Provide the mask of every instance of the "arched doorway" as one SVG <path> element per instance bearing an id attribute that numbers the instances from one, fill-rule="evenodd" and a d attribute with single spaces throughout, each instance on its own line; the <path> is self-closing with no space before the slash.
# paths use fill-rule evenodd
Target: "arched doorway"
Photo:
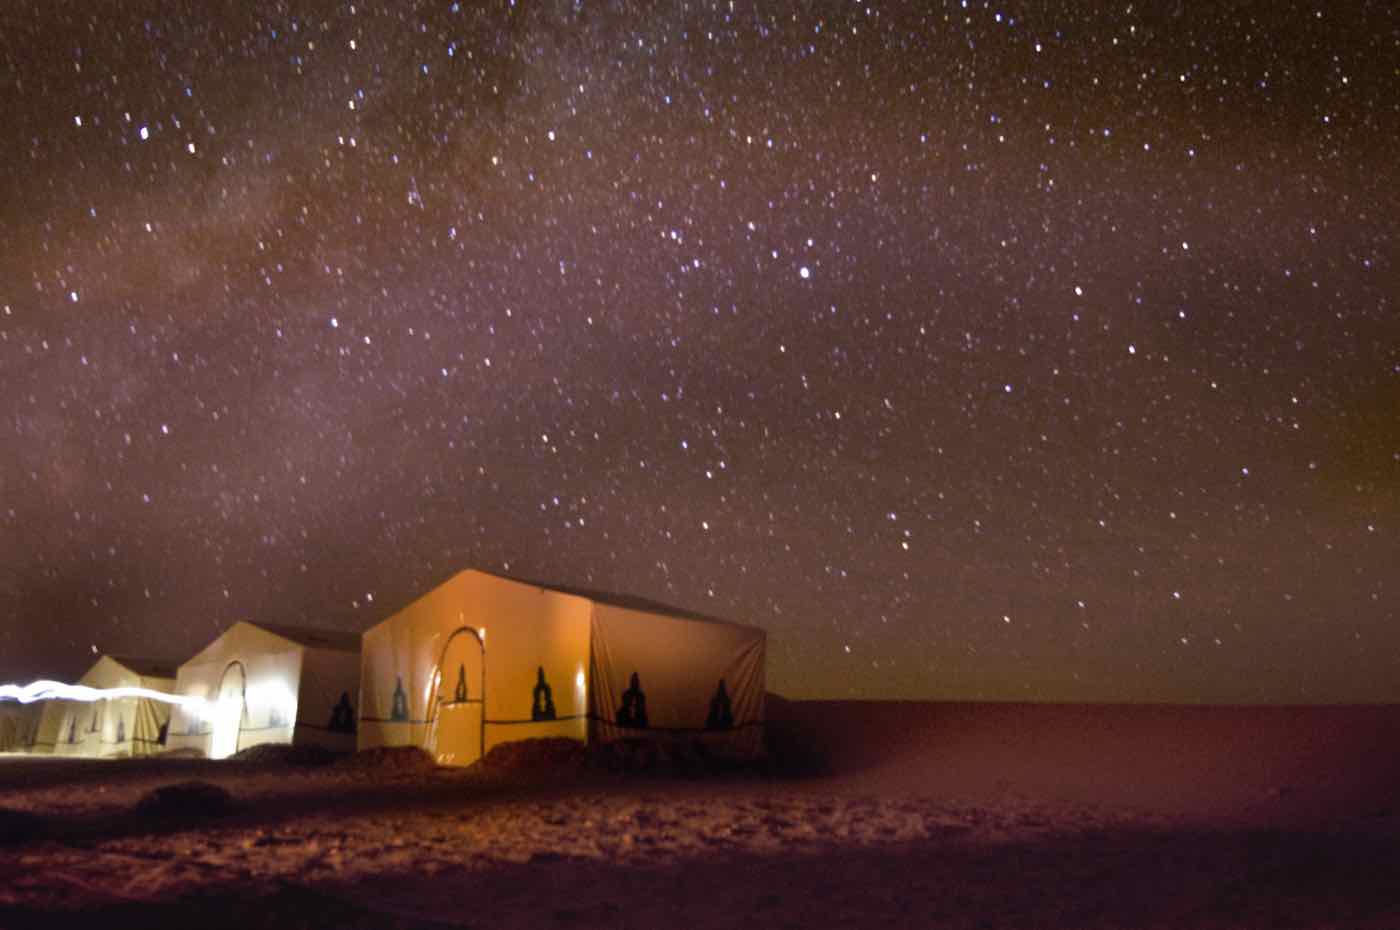
<path id="1" fill-rule="evenodd" d="M 246 716 L 246 671 L 241 661 L 234 660 L 227 665 L 222 674 L 214 705 L 213 728 L 208 757 L 215 759 L 226 758 L 238 752 L 240 738 Z"/>
<path id="2" fill-rule="evenodd" d="M 430 717 L 425 748 L 442 764 L 465 765 L 479 758 L 484 753 L 484 719 L 485 677 L 484 642 L 480 630 L 463 626 L 454 631 L 444 645 L 435 673 L 437 689 L 429 709 Z"/>

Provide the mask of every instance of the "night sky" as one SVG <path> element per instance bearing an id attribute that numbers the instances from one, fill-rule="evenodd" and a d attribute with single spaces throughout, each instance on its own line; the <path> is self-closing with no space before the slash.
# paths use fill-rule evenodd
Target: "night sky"
<path id="1" fill-rule="evenodd" d="M 1400 700 L 1400 16 L 1390 2 L 514 3 L 8 0 L 0 13 L 0 682 L 81 674 L 99 652 L 184 659 L 237 619 L 363 630 L 465 567 L 646 597 L 769 630 L 769 688 L 793 697 L 1281 702 Z"/>

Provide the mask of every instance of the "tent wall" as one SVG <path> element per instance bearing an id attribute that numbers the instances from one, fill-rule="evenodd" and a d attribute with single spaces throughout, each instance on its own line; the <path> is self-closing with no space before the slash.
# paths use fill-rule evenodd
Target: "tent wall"
<path id="1" fill-rule="evenodd" d="M 760 629 L 716 621 L 684 619 L 599 603 L 594 605 L 591 644 L 590 695 L 591 738 L 604 740 L 671 735 L 699 739 L 746 755 L 761 751 L 764 707 L 766 634 Z M 645 707 L 645 721 L 624 718 L 635 715 L 639 705 Z M 635 673 L 641 697 L 629 696 Z"/>
<path id="2" fill-rule="evenodd" d="M 320 745 L 335 751 L 352 752 L 356 747 L 354 727 L 356 702 L 358 698 L 361 658 L 360 653 L 328 648 L 306 647 L 303 656 L 295 720 L 296 728 L 292 738 L 293 743 Z M 336 708 L 343 698 L 346 705 L 344 716 L 337 715 Z"/>
<path id="3" fill-rule="evenodd" d="M 279 650 L 245 651 L 238 656 L 244 670 L 244 694 L 243 713 L 233 752 L 239 751 L 265 743 L 282 744 L 294 742 L 301 684 L 305 676 L 303 648 L 283 641 Z M 225 696 L 232 690 L 226 677 L 224 691 Z"/>
<path id="4" fill-rule="evenodd" d="M 178 706 L 173 709 L 166 746 L 170 750 L 193 750 L 207 756 L 212 735 L 213 717 L 192 706 Z M 224 665 L 217 662 L 197 663 L 192 660 L 181 665 L 177 671 L 176 693 L 188 697 L 197 697 L 211 700 L 215 696 Z"/>
<path id="5" fill-rule="evenodd" d="M 161 742 L 162 731 L 171 717 L 172 704 L 148 698 L 125 698 L 102 702 L 107 708 L 103 728 L 103 749 L 101 754 L 105 756 L 147 756 L 162 751 L 165 747 Z M 122 677 L 121 685 L 129 685 L 162 692 L 173 692 L 176 683 L 174 678 L 134 675 L 128 671 Z"/>
<path id="6" fill-rule="evenodd" d="M 488 631 L 485 646 L 487 692 L 484 752 L 502 743 L 531 738 L 560 737 L 587 740 L 587 674 L 589 601 L 574 596 L 482 574 L 483 590 L 491 595 L 486 602 L 495 622 L 485 620 Z M 553 719 L 535 719 L 536 689 L 543 705 L 546 693 L 554 708 Z"/>
<path id="7" fill-rule="evenodd" d="M 57 745 L 67 732 L 64 726 L 74 702 L 59 700 L 48 700 L 39 702 L 42 706 L 38 725 L 30 752 L 37 754 L 50 754 L 55 753 Z"/>
<path id="8" fill-rule="evenodd" d="M 24 704 L 8 700 L 0 701 L 0 752 L 16 752 L 29 751 L 34 743 L 43 708 L 42 703 Z"/>
<path id="9" fill-rule="evenodd" d="M 586 677 L 590 603 L 581 598 L 474 571 L 462 572 L 365 633 L 363 640 L 358 747 L 414 745 L 428 750 L 443 764 L 467 765 L 497 743 L 540 736 L 586 737 Z M 554 720 L 536 720 L 534 705 L 553 704 Z"/>
<path id="10" fill-rule="evenodd" d="M 167 747 L 161 742 L 162 731 L 166 730 L 172 714 L 172 705 L 165 702 L 144 698 L 132 699 L 130 740 L 131 744 L 129 754 L 133 756 L 145 756 L 163 751 Z M 144 676 L 140 680 L 140 686 L 152 690 L 174 693 L 176 679 Z"/>
<path id="11" fill-rule="evenodd" d="M 65 704 L 59 737 L 53 749 L 53 754 L 63 756 L 94 757 L 100 756 L 102 707 L 97 703 L 69 701 Z"/>

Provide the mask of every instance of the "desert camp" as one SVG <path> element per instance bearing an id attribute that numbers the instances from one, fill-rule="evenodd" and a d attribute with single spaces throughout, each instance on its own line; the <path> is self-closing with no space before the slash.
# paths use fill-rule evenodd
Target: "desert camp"
<path id="1" fill-rule="evenodd" d="M 635 738 L 698 740 L 717 751 L 752 755 L 761 751 L 766 633 L 758 628 L 676 612 L 649 602 L 534 583 L 467 569 L 364 633 L 358 747 L 418 746 L 444 765 L 469 765 L 498 744 L 531 738 L 564 737 L 590 742 Z"/>
<path id="2" fill-rule="evenodd" d="M 0 712 L 0 747 L 46 725 L 40 752 L 0 750 L 0 930 L 822 930 L 1400 930 L 1400 0 L 657 2 L 642 0 L 0 0 L 0 700 L 44 707 Z M 75 683 L 103 654 L 161 657 L 173 671 L 165 744 L 140 758 L 88 755 L 137 745 L 110 692 Z"/>
<path id="3" fill-rule="evenodd" d="M 682 742 L 730 759 L 755 758 L 763 751 L 766 633 L 758 628 L 684 612 L 645 600 L 527 581 L 466 569 L 362 634 L 358 634 L 238 621 L 177 668 L 145 660 L 101 658 L 79 682 L 94 688 L 140 686 L 197 701 L 177 706 L 146 698 L 44 701 L 41 709 L 8 712 L 5 739 L 18 748 L 67 756 L 125 756 L 167 751 L 221 760 L 262 744 L 314 745 L 337 752 L 388 747 L 417 747 L 443 766 L 468 766 L 504 743 L 551 737 L 591 743 L 631 740 Z"/>
<path id="4" fill-rule="evenodd" d="M 43 702 L 48 754 L 6 754 L 0 775 L 0 924 L 38 930 L 94 914 L 123 927 L 247 927 L 654 926 L 728 927 L 789 916 L 800 926 L 903 926 L 932 914 L 927 926 L 1138 926 L 1146 913 L 1152 926 L 1393 926 L 1400 857 L 1391 798 L 1400 766 L 1400 716 L 1394 707 L 1226 708 L 786 700 L 764 692 L 764 632 L 621 598 L 469 570 L 459 573 L 359 636 L 238 622 L 163 680 L 146 664 L 103 656 L 82 679 L 94 687 L 158 684 L 206 703 L 174 707 L 166 751 L 114 764 L 96 759 L 149 751 L 164 703 L 145 710 L 133 699 Z M 678 753 L 644 768 L 611 765 L 634 749 L 696 747 L 760 759 L 693 768 Z M 9 705 L 4 720 L 36 719 L 32 705 Z"/>
<path id="5" fill-rule="evenodd" d="M 248 748 L 265 743 L 312 744 L 343 752 L 354 749 L 353 700 L 358 690 L 359 636 L 311 629 L 238 622 L 178 668 L 175 689 L 179 695 L 205 699 L 202 708 L 183 707 L 176 710 L 167 744 L 169 749 L 187 749 L 218 760 Z"/>
<path id="6" fill-rule="evenodd" d="M 43 702 L 31 751 L 64 756 L 97 757 L 120 757 L 148 755 L 161 750 L 170 717 L 170 705 L 145 697 L 121 697 L 92 702 L 53 700 Z M 135 687 L 161 692 L 174 691 L 175 671 L 171 664 L 155 660 L 104 655 L 96 661 L 79 680 L 80 685 L 101 689 Z"/>

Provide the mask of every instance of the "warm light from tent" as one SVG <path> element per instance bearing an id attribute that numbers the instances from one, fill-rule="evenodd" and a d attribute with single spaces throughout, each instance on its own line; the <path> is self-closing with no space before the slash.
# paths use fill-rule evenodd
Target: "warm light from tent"
<path id="1" fill-rule="evenodd" d="M 198 709 L 205 702 L 200 698 L 168 693 L 140 687 L 128 686 L 109 688 L 97 688 L 81 685 L 70 685 L 50 680 L 39 680 L 26 685 L 0 685 L 0 700 L 9 699 L 24 703 L 56 699 L 87 702 L 109 699 L 137 697 Z"/>
<path id="2" fill-rule="evenodd" d="M 280 720 L 282 726 L 291 726 L 295 724 L 297 709 L 297 696 L 285 682 L 279 681 L 252 683 L 247 687 L 247 699 L 249 706 L 259 713 L 266 713 L 269 721 Z"/>
<path id="3" fill-rule="evenodd" d="M 223 693 L 214 705 L 212 717 L 213 733 L 209 751 L 210 759 L 222 759 L 232 755 L 237 751 L 244 706 L 243 696 L 236 691 L 228 690 Z"/>
<path id="4" fill-rule="evenodd" d="M 586 706 L 586 674 L 581 664 L 577 670 L 575 678 L 575 686 L 577 702 L 577 706 L 581 708 Z"/>

